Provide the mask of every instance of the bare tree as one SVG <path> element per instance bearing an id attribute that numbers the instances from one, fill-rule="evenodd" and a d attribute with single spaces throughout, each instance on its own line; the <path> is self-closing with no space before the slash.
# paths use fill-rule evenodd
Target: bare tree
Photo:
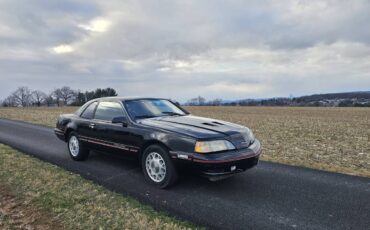
<path id="1" fill-rule="evenodd" d="M 189 99 L 186 104 L 191 106 L 198 105 L 198 101 L 197 98 L 191 98 L 193 99 Z"/>
<path id="2" fill-rule="evenodd" d="M 52 105 L 54 101 L 53 95 L 55 94 L 52 92 L 48 94 L 45 99 L 45 102 L 48 107 Z"/>
<path id="3" fill-rule="evenodd" d="M 207 100 L 203 97 L 199 96 L 198 97 L 190 99 L 191 100 L 188 100 L 187 104 L 190 105 L 205 105 L 206 101 Z"/>
<path id="4" fill-rule="evenodd" d="M 32 92 L 33 99 L 35 103 L 36 103 L 39 108 L 43 102 L 44 103 L 45 100 L 47 96 L 45 93 L 39 90 L 36 90 Z"/>
<path id="5" fill-rule="evenodd" d="M 74 90 L 67 86 L 65 86 L 59 89 L 54 90 L 54 95 L 56 98 L 58 106 L 59 106 L 59 100 L 61 99 L 64 103 L 64 105 L 68 105 L 75 97 L 76 94 Z"/>
<path id="6" fill-rule="evenodd" d="M 95 98 L 113 96 L 117 96 L 116 91 L 112 88 L 107 88 L 103 89 L 99 88 L 94 91 L 87 91 L 83 94 L 80 90 L 76 91 L 67 86 L 61 88 L 57 88 L 49 94 L 46 94 L 40 90 L 31 91 L 28 87 L 20 87 L 15 91 L 8 97 L 3 100 L 0 100 L 0 105 L 7 106 L 24 106 L 22 107 L 33 105 L 42 106 L 40 105 L 46 104 L 48 107 L 56 103 L 59 107 L 63 101 L 63 105 L 82 105 L 87 101 Z"/>
<path id="7" fill-rule="evenodd" d="M 74 101 L 74 99 L 76 95 L 75 91 L 70 88 L 70 87 L 65 86 L 61 88 L 61 97 L 64 102 L 65 105 L 69 104 L 73 99 Z"/>
<path id="8" fill-rule="evenodd" d="M 13 96 L 11 95 L 7 97 L 3 100 L 2 105 L 5 107 L 12 107 L 16 106 L 16 104 Z"/>
<path id="9" fill-rule="evenodd" d="M 204 97 L 198 96 L 198 99 L 199 105 L 204 105 L 206 103 L 206 99 Z"/>
<path id="10" fill-rule="evenodd" d="M 60 106 L 60 102 L 61 96 L 62 92 L 61 94 L 61 89 L 57 88 L 59 89 L 55 89 L 52 93 L 52 97 L 55 98 L 55 102 L 56 102 L 58 107 Z"/>
<path id="11" fill-rule="evenodd" d="M 222 99 L 218 98 L 217 98 L 213 100 L 208 102 L 209 105 L 218 106 L 220 106 L 222 103 Z"/>
<path id="12" fill-rule="evenodd" d="M 32 95 L 31 91 L 28 87 L 22 86 L 23 87 L 19 87 L 16 91 L 12 93 L 12 96 L 16 105 L 19 106 L 25 107 L 31 105 L 32 101 Z"/>

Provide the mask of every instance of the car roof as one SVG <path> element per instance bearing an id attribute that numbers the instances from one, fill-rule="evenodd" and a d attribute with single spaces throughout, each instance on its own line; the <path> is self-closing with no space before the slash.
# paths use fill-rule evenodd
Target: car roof
<path id="1" fill-rule="evenodd" d="M 132 100 L 149 99 L 162 99 L 169 100 L 164 98 L 147 97 L 130 96 L 122 97 L 115 96 L 113 97 L 103 97 L 95 99 L 95 101 L 125 101 Z"/>

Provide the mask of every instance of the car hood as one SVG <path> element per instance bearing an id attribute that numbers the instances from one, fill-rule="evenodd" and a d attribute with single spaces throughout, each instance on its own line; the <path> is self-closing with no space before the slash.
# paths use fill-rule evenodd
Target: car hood
<path id="1" fill-rule="evenodd" d="M 223 138 L 228 139 L 233 136 L 244 133 L 249 131 L 245 127 L 235 124 L 219 120 L 201 117 L 190 115 L 184 116 L 169 116 L 146 119 L 139 120 L 138 123 L 153 127 L 159 128 L 194 137 L 198 139 L 202 139 Z"/>

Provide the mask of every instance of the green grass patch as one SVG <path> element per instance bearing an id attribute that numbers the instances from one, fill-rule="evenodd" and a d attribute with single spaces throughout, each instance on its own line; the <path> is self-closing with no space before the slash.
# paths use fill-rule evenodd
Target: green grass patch
<path id="1" fill-rule="evenodd" d="M 196 229 L 196 227 L 187 222 L 180 221 L 141 203 L 132 198 L 112 192 L 76 174 L 69 172 L 49 163 L 41 161 L 33 157 L 21 153 L 7 146 L 0 144 L 0 185 L 6 187 L 19 199 L 26 203 L 29 203 L 42 211 L 49 213 L 55 221 L 60 223 L 67 229 Z"/>

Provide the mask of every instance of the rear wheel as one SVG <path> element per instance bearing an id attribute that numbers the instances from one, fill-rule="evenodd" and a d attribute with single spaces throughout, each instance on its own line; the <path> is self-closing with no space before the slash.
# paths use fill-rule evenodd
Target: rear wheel
<path id="1" fill-rule="evenodd" d="M 151 145 L 145 149 L 142 159 L 142 167 L 144 175 L 146 180 L 157 187 L 164 188 L 168 187 L 172 185 L 176 182 L 178 176 L 175 166 L 170 158 L 167 150 L 159 145 Z"/>
<path id="2" fill-rule="evenodd" d="M 71 132 L 68 136 L 68 147 L 69 153 L 72 159 L 77 161 L 81 161 L 87 159 L 88 155 L 89 155 L 89 151 L 81 142 L 78 137 L 77 133 L 73 132 Z"/>

